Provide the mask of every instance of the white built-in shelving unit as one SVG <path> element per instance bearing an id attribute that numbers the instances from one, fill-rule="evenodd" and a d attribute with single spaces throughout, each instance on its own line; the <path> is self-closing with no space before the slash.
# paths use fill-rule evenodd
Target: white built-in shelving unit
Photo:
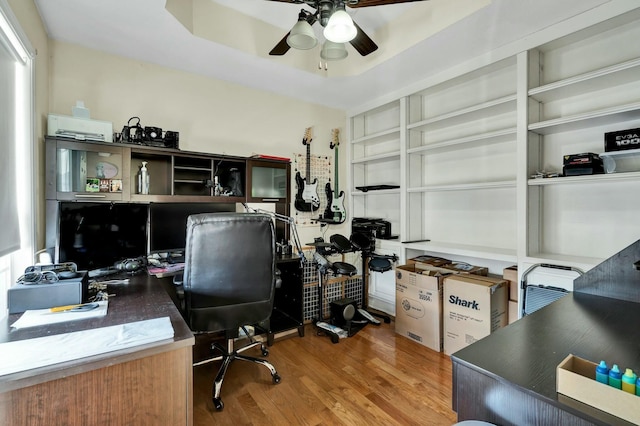
<path id="1" fill-rule="evenodd" d="M 493 273 L 514 262 L 522 266 L 538 263 L 560 264 L 589 269 L 640 238 L 640 157 L 636 154 L 611 154 L 615 162 L 635 155 L 637 168 L 596 175 L 534 179 L 532 175 L 539 171 L 562 172 L 563 156 L 587 152 L 604 153 L 604 133 L 640 127 L 640 6 L 629 2 L 602 11 L 602 19 L 594 19 L 594 11 L 563 24 L 566 29 L 550 28 L 526 41 L 532 45 L 481 62 L 481 66 L 457 67 L 448 78 L 430 79 L 425 87 L 350 115 L 348 122 L 350 145 L 348 161 L 352 215 L 388 219 L 399 238 L 396 242 L 382 242 L 381 247 L 401 251 L 403 259 L 424 253 L 493 266 Z M 398 189 L 363 192 L 356 189 L 360 185 L 394 184 Z"/>

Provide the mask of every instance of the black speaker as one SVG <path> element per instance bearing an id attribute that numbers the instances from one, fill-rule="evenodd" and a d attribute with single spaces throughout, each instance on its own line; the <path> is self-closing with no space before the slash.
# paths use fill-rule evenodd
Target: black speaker
<path id="1" fill-rule="evenodd" d="M 330 316 L 332 324 L 340 327 L 344 326 L 353 319 L 357 311 L 357 302 L 349 298 L 343 298 L 343 299 L 332 301 L 330 304 Z"/>

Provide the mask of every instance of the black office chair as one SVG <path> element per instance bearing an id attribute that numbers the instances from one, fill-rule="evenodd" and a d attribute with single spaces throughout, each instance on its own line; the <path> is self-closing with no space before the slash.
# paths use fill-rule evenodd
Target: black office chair
<path id="1" fill-rule="evenodd" d="M 236 359 L 262 364 L 269 369 L 274 383 L 279 383 L 281 379 L 273 365 L 262 359 L 239 354 L 260 344 L 263 357 L 269 354 L 264 345 L 250 337 L 247 345 L 234 350 L 234 341 L 239 335 L 239 329 L 251 325 L 268 322 L 272 311 L 277 278 L 275 258 L 275 238 L 273 221 L 268 215 L 247 213 L 208 213 L 189 216 L 187 226 L 183 286 L 185 315 L 191 329 L 195 332 L 225 332 L 227 347 L 214 343 L 211 348 L 221 351 L 222 355 L 194 365 L 217 360 L 223 360 L 214 382 L 212 392 L 213 402 L 217 410 L 222 410 L 224 406 L 220 397 L 222 383 L 230 363 Z"/>

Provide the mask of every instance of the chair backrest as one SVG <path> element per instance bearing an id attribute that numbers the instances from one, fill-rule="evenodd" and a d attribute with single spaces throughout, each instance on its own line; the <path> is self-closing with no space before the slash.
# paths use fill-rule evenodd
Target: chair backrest
<path id="1" fill-rule="evenodd" d="M 185 256 L 184 287 L 186 313 L 191 329 L 195 331 L 224 331 L 237 332 L 238 327 L 258 323 L 267 320 L 272 312 L 275 288 L 275 238 L 273 221 L 268 215 L 248 213 L 208 213 L 189 216 L 187 222 Z"/>

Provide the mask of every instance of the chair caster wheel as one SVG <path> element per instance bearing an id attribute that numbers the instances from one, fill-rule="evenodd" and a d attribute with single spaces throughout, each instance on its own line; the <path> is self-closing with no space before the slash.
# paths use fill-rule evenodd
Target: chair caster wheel
<path id="1" fill-rule="evenodd" d="M 267 348 L 263 347 L 261 350 L 262 356 L 265 357 L 269 355 L 269 352 Z"/>
<path id="2" fill-rule="evenodd" d="M 213 402 L 216 410 L 219 411 L 221 411 L 224 407 L 224 405 L 221 399 L 219 398 L 213 398 Z"/>
<path id="3" fill-rule="evenodd" d="M 273 379 L 273 383 L 276 384 L 280 383 L 281 382 L 281 378 L 278 374 L 274 374 L 272 378 Z"/>

